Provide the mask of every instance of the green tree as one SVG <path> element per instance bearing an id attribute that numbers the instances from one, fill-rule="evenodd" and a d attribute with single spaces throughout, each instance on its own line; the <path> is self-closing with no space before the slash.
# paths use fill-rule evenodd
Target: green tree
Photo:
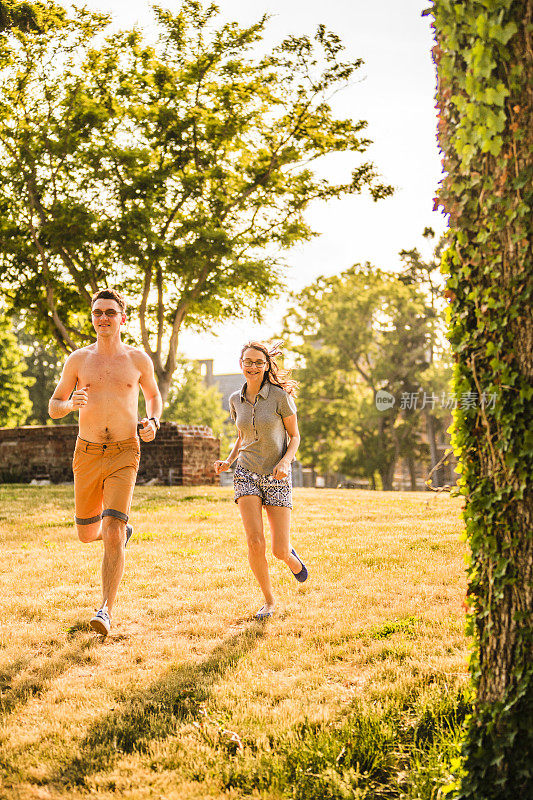
<path id="1" fill-rule="evenodd" d="M 470 664 L 476 695 L 475 710 L 469 725 L 464 750 L 464 770 L 456 796 L 466 800 L 513 800 L 533 796 L 533 557 L 532 435 L 533 353 L 531 233 L 532 205 L 531 159 L 533 122 L 532 79 L 532 5 L 530 0 L 501 0 L 497 2 L 435 0 L 432 7 L 437 40 L 434 54 L 438 69 L 439 135 L 445 175 L 438 198 L 451 219 L 448 247 L 443 256 L 450 310 L 450 338 L 456 363 L 454 376 L 455 392 L 494 396 L 496 401 L 458 408 L 454 420 L 453 443 L 461 465 L 461 491 L 464 495 L 466 530 L 472 553 L 469 568 L 469 623 L 476 640 Z"/>
<path id="2" fill-rule="evenodd" d="M 72 419 L 68 416 L 59 420 L 51 420 L 48 413 L 48 402 L 59 380 L 64 362 L 64 354 L 52 343 L 43 344 L 30 332 L 21 327 L 15 331 L 20 350 L 23 354 L 26 369 L 23 376 L 30 379 L 28 387 L 29 396 L 32 406 L 31 413 L 27 420 L 27 424 L 43 425 L 50 424 L 72 424 Z"/>
<path id="3" fill-rule="evenodd" d="M 245 29 L 234 23 L 216 25 L 217 6 L 204 7 L 195 0 L 184 0 L 177 14 L 155 7 L 159 38 L 145 42 L 139 29 L 115 34 L 100 42 L 95 39 L 109 21 L 105 17 L 78 10 L 61 28 L 29 37 L 16 29 L 5 40 L 1 56 L 0 144 L 3 156 L 0 244 L 3 284 L 15 308 L 29 310 L 46 337 L 53 336 L 66 352 L 88 339 L 86 308 L 91 292 L 105 284 L 121 285 L 138 303 L 141 342 L 153 361 L 161 392 L 166 397 L 176 365 L 179 332 L 184 323 L 202 328 L 243 313 L 257 315 L 279 289 L 283 250 L 314 235 L 304 216 L 309 204 L 367 190 L 375 200 L 393 191 L 379 181 L 374 165 L 361 157 L 371 142 L 363 135 L 366 122 L 335 118 L 328 99 L 352 77 L 362 61 L 343 61 L 341 40 L 320 25 L 314 38 L 291 36 L 263 58 L 256 55 L 268 18 Z M 354 170 L 339 184 L 318 175 L 313 164 L 331 152 L 352 152 Z"/>
<path id="4" fill-rule="evenodd" d="M 421 453 L 418 432 L 418 415 L 409 400 L 418 393 L 422 373 L 429 365 L 428 350 L 431 339 L 431 323 L 424 297 L 414 286 L 407 285 L 396 276 L 376 269 L 368 263 L 364 266 L 357 265 L 337 276 L 320 279 L 297 296 L 295 305 L 285 319 L 285 335 L 289 337 L 293 350 L 304 363 L 296 374 L 301 383 L 300 402 L 303 434 L 301 452 L 304 461 L 327 469 L 360 468 L 373 483 L 377 469 L 384 489 L 391 490 L 395 465 L 399 457 L 416 459 Z M 396 398 L 393 406 L 382 410 L 375 405 L 380 389 Z"/>
<path id="5" fill-rule="evenodd" d="M 445 241 L 443 237 L 437 244 L 432 259 L 425 261 L 417 248 L 401 251 L 400 255 L 404 266 L 399 278 L 402 282 L 415 287 L 425 296 L 428 307 L 427 319 L 431 329 L 428 352 L 429 367 L 421 376 L 420 387 L 428 398 L 446 396 L 451 388 L 452 368 L 449 344 L 445 336 L 444 318 L 445 314 L 444 281 L 441 272 L 441 255 Z M 432 487 L 444 486 L 444 467 L 437 467 L 442 457 L 437 446 L 437 436 L 445 437 L 445 431 L 450 421 L 450 413 L 447 408 L 447 403 L 426 402 L 423 409 L 429 449 L 431 469 L 436 468 L 431 480 Z M 422 235 L 427 240 L 434 240 L 434 231 L 426 226 Z"/>
<path id="6" fill-rule="evenodd" d="M 28 388 L 33 383 L 32 379 L 24 376 L 26 366 L 21 356 L 16 337 L 12 329 L 11 321 L 6 316 L 0 316 L 0 427 L 14 427 L 24 424 L 31 411 L 31 402 L 29 396 Z"/>
<path id="7" fill-rule="evenodd" d="M 182 360 L 178 365 L 175 376 L 168 395 L 168 402 L 163 415 L 163 419 L 189 425 L 206 425 L 211 428 L 215 436 L 226 441 L 228 434 L 225 425 L 228 415 L 222 404 L 222 396 L 215 386 L 207 387 L 196 362 L 189 362 Z"/>
<path id="8" fill-rule="evenodd" d="M 1 0 L 0 5 L 0 31 L 5 31 L 15 27 L 27 33 L 36 32 L 42 33 L 55 25 L 61 24 L 65 15 L 64 9 L 49 0 L 45 3 L 37 2 L 28 2 L 28 0 Z"/>

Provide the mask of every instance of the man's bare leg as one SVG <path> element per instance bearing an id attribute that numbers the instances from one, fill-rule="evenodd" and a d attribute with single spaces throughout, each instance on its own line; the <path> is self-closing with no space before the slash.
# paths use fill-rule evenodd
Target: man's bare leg
<path id="1" fill-rule="evenodd" d="M 102 524 L 102 537 L 104 544 L 104 553 L 102 565 L 102 605 L 107 607 L 110 615 L 117 595 L 119 585 L 123 575 L 125 564 L 125 557 L 124 548 L 126 537 L 126 523 L 113 517 L 104 517 Z"/>
<path id="2" fill-rule="evenodd" d="M 95 541 L 102 540 L 102 522 L 100 521 L 87 525 L 76 524 L 79 540 L 84 543 L 89 543 Z"/>

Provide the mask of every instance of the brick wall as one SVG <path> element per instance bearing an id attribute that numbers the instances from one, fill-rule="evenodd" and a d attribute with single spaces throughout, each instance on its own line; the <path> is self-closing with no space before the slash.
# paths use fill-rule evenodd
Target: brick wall
<path id="1" fill-rule="evenodd" d="M 194 485 L 219 483 L 212 468 L 213 461 L 219 458 L 219 441 L 215 439 L 210 429 L 204 426 L 188 426 L 162 421 L 160 430 L 154 442 L 148 443 L 141 442 L 141 460 L 137 483 L 144 483 L 155 478 L 162 483 L 170 485 Z M 72 481 L 72 456 L 78 430 L 78 425 L 58 425 L 54 426 L 28 426 L 16 428 L 0 428 L 0 482 L 29 482 L 33 479 L 48 479 L 55 483 Z"/>

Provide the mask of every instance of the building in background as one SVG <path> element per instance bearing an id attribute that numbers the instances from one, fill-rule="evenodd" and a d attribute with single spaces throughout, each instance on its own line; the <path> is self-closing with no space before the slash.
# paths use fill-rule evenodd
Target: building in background
<path id="1" fill-rule="evenodd" d="M 196 361 L 200 365 L 201 373 L 207 386 L 215 386 L 222 395 L 222 404 L 224 408 L 228 413 L 228 420 L 230 419 L 229 412 L 229 398 L 233 392 L 240 390 L 243 384 L 243 378 L 242 373 L 236 373 L 215 375 L 213 371 L 213 359 L 202 359 Z"/>

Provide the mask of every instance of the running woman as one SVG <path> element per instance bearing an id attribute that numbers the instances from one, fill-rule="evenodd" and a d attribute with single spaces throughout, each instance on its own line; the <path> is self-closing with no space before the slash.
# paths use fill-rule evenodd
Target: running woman
<path id="1" fill-rule="evenodd" d="M 73 459 L 75 506 L 75 520 L 79 539 L 85 544 L 102 539 L 104 548 L 102 568 L 102 605 L 90 622 L 92 629 L 106 637 L 110 629 L 112 610 L 125 566 L 125 547 L 132 533 L 132 527 L 127 522 L 140 459 L 137 418 L 139 387 L 143 393 L 148 417 L 141 421 L 139 435 L 145 443 L 153 440 L 159 427 L 162 403 L 151 360 L 145 353 L 121 342 L 121 328 L 126 320 L 126 302 L 120 293 L 113 289 L 103 289 L 93 294 L 91 308 L 92 322 L 98 338 L 95 343 L 75 351 L 67 359 L 59 382 L 49 403 L 49 414 L 54 419 L 62 418 L 72 411 L 79 411 L 79 432 Z"/>
<path id="2" fill-rule="evenodd" d="M 280 370 L 275 359 L 281 354 L 278 345 L 270 348 L 264 343 L 253 341 L 246 344 L 242 349 L 239 363 L 246 381 L 240 391 L 233 393 L 229 400 L 230 414 L 237 427 L 238 435 L 228 459 L 214 462 L 215 473 L 219 474 L 229 469 L 235 458 L 237 462 L 234 474 L 235 501 L 238 505 L 247 539 L 249 563 L 264 595 L 265 603 L 254 616 L 259 620 L 273 616 L 275 601 L 267 562 L 262 510 L 265 506 L 271 534 L 272 552 L 275 557 L 285 562 L 298 581 L 303 583 L 308 577 L 307 569 L 290 544 L 290 526 L 292 502 L 291 466 L 300 442 L 294 397 L 297 385 L 284 370 Z"/>

